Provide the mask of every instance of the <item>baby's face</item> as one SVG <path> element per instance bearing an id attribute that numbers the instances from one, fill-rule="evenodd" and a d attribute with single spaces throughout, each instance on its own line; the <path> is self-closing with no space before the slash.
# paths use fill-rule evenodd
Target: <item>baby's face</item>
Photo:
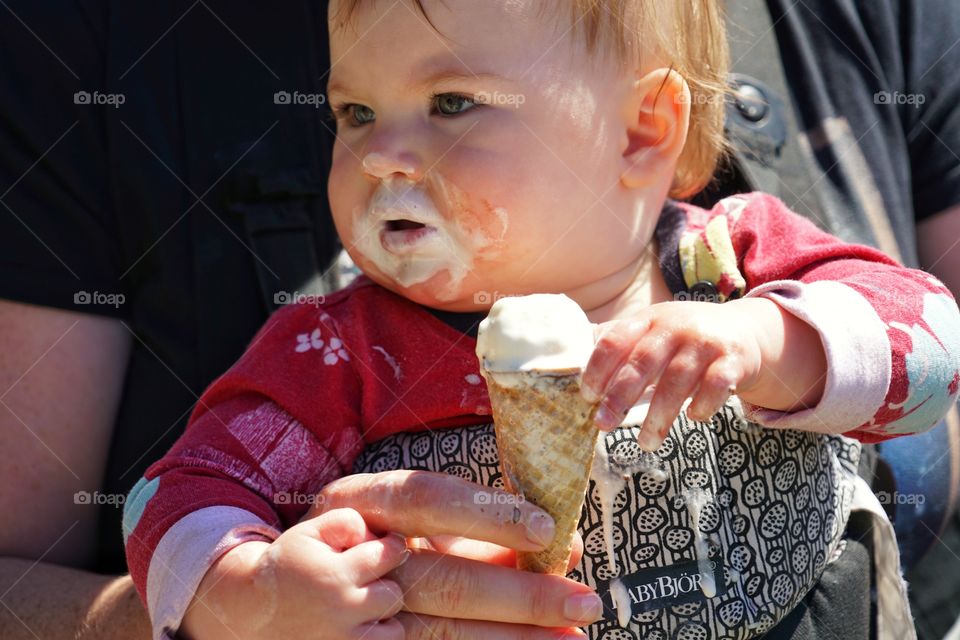
<path id="1" fill-rule="evenodd" d="M 419 303 L 451 311 L 487 309 L 495 296 L 562 291 L 589 308 L 593 285 L 633 267 L 648 241 L 669 183 L 643 190 L 625 188 L 620 180 L 627 141 L 624 104 L 635 72 L 613 61 L 601 62 L 584 54 L 565 17 L 552 17 L 553 1 L 539 14 L 540 3 L 511 0 L 425 0 L 435 31 L 410 0 L 368 0 L 358 13 L 356 27 L 332 32 L 329 102 L 339 113 L 329 192 L 334 219 L 345 246 L 358 266 L 376 282 Z M 340 3 L 332 1 L 329 15 L 334 15 Z"/>

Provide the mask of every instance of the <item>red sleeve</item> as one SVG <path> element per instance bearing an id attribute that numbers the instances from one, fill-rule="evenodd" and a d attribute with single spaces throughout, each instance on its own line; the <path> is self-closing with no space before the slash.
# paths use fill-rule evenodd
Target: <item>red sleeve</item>
<path id="1" fill-rule="evenodd" d="M 725 199 L 709 211 L 683 204 L 688 223 L 680 238 L 681 265 L 688 286 L 703 278 L 719 281 L 722 296 L 766 296 L 810 324 L 819 331 L 828 359 L 827 388 L 819 406 L 790 414 L 751 406 L 751 418 L 769 426 L 843 434 L 870 442 L 929 429 L 943 417 L 956 400 L 960 378 L 960 312 L 948 288 L 927 273 L 904 267 L 877 249 L 841 241 L 785 207 L 777 198 L 762 194 L 749 194 Z"/>
<path id="2" fill-rule="evenodd" d="M 180 592 L 178 582 L 197 583 L 213 560 L 211 543 L 217 543 L 220 553 L 227 550 L 219 541 L 225 537 L 237 538 L 237 527 L 249 525 L 251 531 L 282 530 L 299 521 L 322 486 L 348 472 L 363 443 L 359 431 L 360 382 L 333 318 L 321 307 L 302 305 L 282 308 L 260 330 L 240 360 L 203 393 L 183 435 L 162 459 L 150 467 L 129 497 L 123 520 L 128 564 L 138 590 L 150 606 L 161 607 L 169 597 L 151 593 L 148 584 L 165 584 L 165 591 Z M 180 547 L 168 554 L 161 542 L 168 534 L 199 541 L 194 552 Z M 204 509 L 205 519 L 184 519 Z M 171 528 L 189 526 L 194 530 L 171 532 Z M 157 577 L 169 573 L 176 579 L 163 580 Z"/>

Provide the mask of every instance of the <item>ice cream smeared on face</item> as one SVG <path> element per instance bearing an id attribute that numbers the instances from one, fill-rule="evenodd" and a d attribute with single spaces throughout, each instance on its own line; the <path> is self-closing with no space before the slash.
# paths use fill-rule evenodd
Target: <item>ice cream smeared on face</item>
<path id="1" fill-rule="evenodd" d="M 485 320 L 480 323 L 477 342 L 477 354 L 483 369 L 492 373 L 503 373 L 533 371 L 555 371 L 569 373 L 580 372 L 586 366 L 594 347 L 594 327 L 578 304 L 563 294 L 534 294 L 528 296 L 502 298 L 495 302 Z"/>
<path id="2" fill-rule="evenodd" d="M 366 207 L 355 209 L 350 247 L 368 260 L 385 276 L 403 287 L 412 287 L 445 273 L 447 277 L 434 293 L 438 300 L 456 299 L 464 280 L 473 269 L 478 257 L 494 255 L 502 242 L 509 222 L 506 209 L 492 208 L 484 220 L 482 212 L 478 213 L 463 192 L 434 172 L 419 182 L 399 177 L 388 177 L 380 183 Z"/>

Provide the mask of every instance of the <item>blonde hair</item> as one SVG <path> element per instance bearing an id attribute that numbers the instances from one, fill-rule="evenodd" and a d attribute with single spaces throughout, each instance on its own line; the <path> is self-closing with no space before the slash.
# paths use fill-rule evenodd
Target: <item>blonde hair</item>
<path id="1" fill-rule="evenodd" d="M 618 62 L 639 65 L 643 56 L 649 55 L 668 64 L 687 81 L 690 92 L 690 125 L 686 143 L 678 160 L 670 195 L 677 199 L 696 194 L 710 182 L 719 161 L 727 149 L 724 133 L 724 106 L 727 93 L 727 76 L 730 64 L 722 0 L 567 0 L 574 31 L 580 34 L 589 53 L 612 53 Z M 352 19 L 364 0 L 343 0 L 330 25 L 338 28 Z M 421 0 L 413 0 L 423 16 L 429 20 Z M 547 0 L 541 7 L 555 6 L 556 0 Z"/>

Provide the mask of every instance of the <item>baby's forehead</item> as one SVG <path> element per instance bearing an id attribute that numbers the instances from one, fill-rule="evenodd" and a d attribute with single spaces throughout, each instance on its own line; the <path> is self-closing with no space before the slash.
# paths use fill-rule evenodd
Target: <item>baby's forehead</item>
<path id="1" fill-rule="evenodd" d="M 396 78 L 401 81 L 419 81 L 435 67 L 459 67 L 475 78 L 487 73 L 516 78 L 560 60 L 567 64 L 572 54 L 570 36 L 547 20 L 538 9 L 541 1 L 503 0 L 423 0 L 423 13 L 412 0 L 335 0 L 331 5 L 331 49 L 332 77 L 385 74 L 389 72 L 412 78 Z"/>
<path id="2" fill-rule="evenodd" d="M 489 45 L 508 43 L 511 38 L 528 38 L 543 34 L 552 34 L 554 43 L 567 35 L 569 28 L 559 29 L 559 15 L 568 13 L 571 0 L 440 0 L 331 0 L 329 7 L 329 25 L 332 37 L 354 44 L 377 32 L 423 36 L 423 31 L 429 31 L 431 37 L 442 40 L 450 49 L 469 39 L 475 47 L 480 44 L 481 36 L 490 36 Z M 414 31 L 410 26 L 419 26 Z"/>

